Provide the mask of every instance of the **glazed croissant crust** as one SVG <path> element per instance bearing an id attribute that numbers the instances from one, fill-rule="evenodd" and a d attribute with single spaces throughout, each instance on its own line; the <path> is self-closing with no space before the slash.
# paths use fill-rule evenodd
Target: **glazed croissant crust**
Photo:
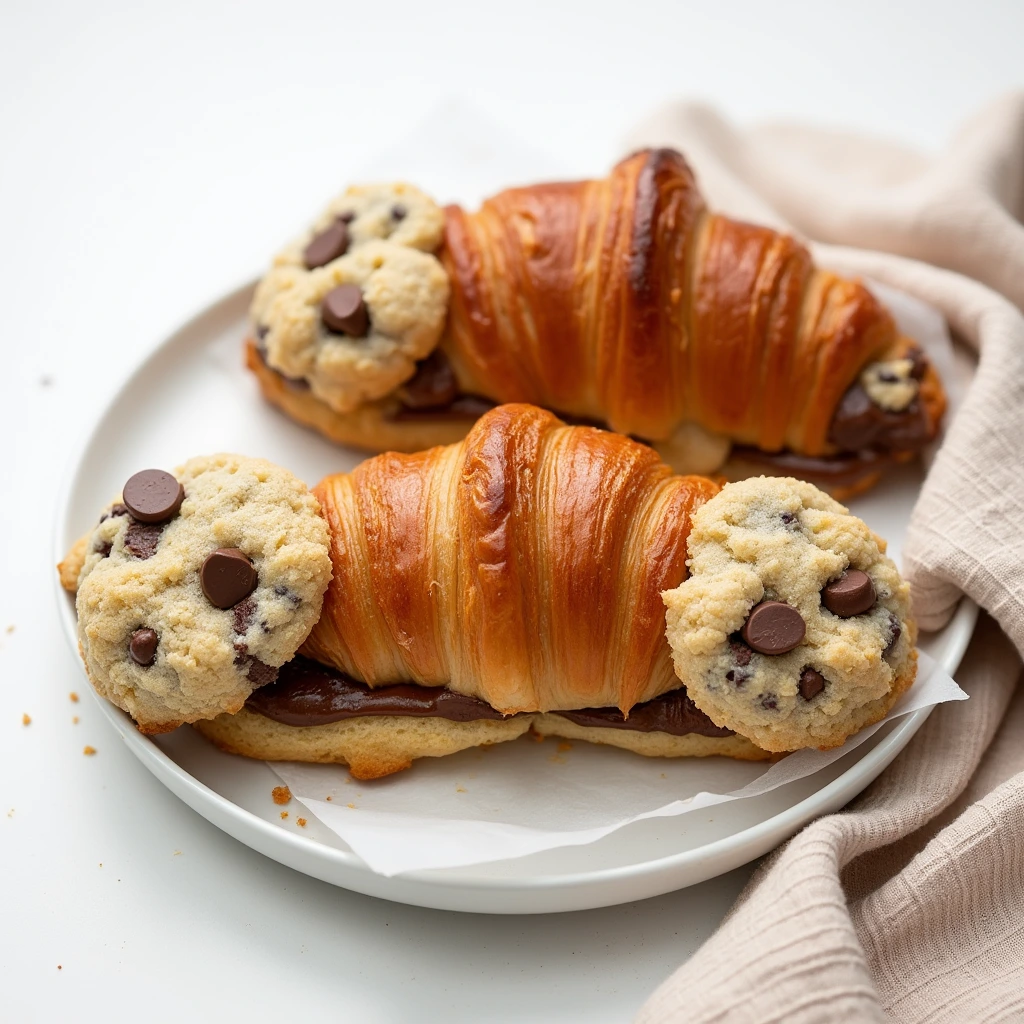
<path id="1" fill-rule="evenodd" d="M 503 713 L 615 706 L 623 711 L 678 686 L 665 636 L 665 610 L 661 594 L 686 578 L 686 546 L 692 513 L 720 489 L 708 478 L 675 476 L 651 448 L 599 429 L 567 426 L 546 410 L 508 404 L 484 415 L 461 443 L 413 455 L 385 454 L 369 460 L 350 473 L 327 477 L 314 491 L 328 520 L 334 573 L 321 616 L 301 652 L 374 686 L 401 681 L 440 686 L 479 697 Z"/>
<path id="2" fill-rule="evenodd" d="M 608 424 L 614 430 L 652 440 L 667 440 L 681 423 L 692 422 L 741 444 L 814 456 L 837 450 L 829 428 L 842 398 L 869 362 L 906 355 L 910 343 L 899 338 L 892 317 L 863 285 L 815 267 L 806 248 L 789 236 L 709 212 L 688 165 L 679 153 L 665 149 L 639 152 L 620 162 L 606 179 L 516 188 L 498 194 L 473 213 L 449 206 L 441 258 L 452 286 L 447 333 L 442 343 L 462 389 L 500 402 L 525 401 Z M 921 429 L 933 432 L 941 411 L 941 388 L 930 370 Z"/>

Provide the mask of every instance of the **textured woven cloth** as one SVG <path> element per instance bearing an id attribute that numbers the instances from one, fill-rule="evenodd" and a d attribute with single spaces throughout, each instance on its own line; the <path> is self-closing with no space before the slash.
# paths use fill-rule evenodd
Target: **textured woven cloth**
<path id="1" fill-rule="evenodd" d="M 706 107 L 668 107 L 636 130 L 633 145 L 673 145 L 686 153 L 712 206 L 736 216 L 788 228 L 813 241 L 816 257 L 837 270 L 869 276 L 929 301 L 944 313 L 956 337 L 979 353 L 972 383 L 927 476 L 903 554 L 919 620 L 927 630 L 942 626 L 965 592 L 985 610 L 957 678 L 972 699 L 940 707 L 889 769 L 847 809 L 812 823 L 761 865 L 718 931 L 652 995 L 636 1017 L 641 1024 L 716 1021 L 979 1021 L 1024 1019 L 1024 691 L 1017 688 L 1024 648 L 1024 236 L 1024 96 L 1008 96 L 978 114 L 935 159 L 863 138 L 781 126 L 738 132 Z"/>

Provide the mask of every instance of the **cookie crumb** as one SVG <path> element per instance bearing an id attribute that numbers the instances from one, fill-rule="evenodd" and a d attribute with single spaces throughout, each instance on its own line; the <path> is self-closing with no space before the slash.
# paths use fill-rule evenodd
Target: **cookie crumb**
<path id="1" fill-rule="evenodd" d="M 58 970 L 62 970 L 62 965 L 58 964 L 57 967 Z"/>
<path id="2" fill-rule="evenodd" d="M 97 753 L 96 749 L 90 745 L 86 745 L 83 749 L 83 754 L 86 756 L 92 756 Z"/>
<path id="3" fill-rule="evenodd" d="M 327 802 L 331 802 L 332 800 L 333 799 L 331 795 L 327 795 L 325 798 L 325 799 Z"/>
<path id="4" fill-rule="evenodd" d="M 72 723 L 74 724 L 78 724 L 80 720 L 78 715 L 72 717 Z"/>
<path id="5" fill-rule="evenodd" d="M 461 785 L 457 785 L 456 788 L 456 792 L 459 793 L 464 793 L 468 791 Z"/>
<path id="6" fill-rule="evenodd" d="M 285 805 L 289 803 L 292 798 L 291 790 L 286 786 L 279 786 L 272 789 L 272 798 L 274 803 L 278 805 Z"/>
<path id="7" fill-rule="evenodd" d="M 355 809 L 355 804 L 353 803 L 348 803 L 346 806 L 350 809 Z"/>
<path id="8" fill-rule="evenodd" d="M 79 699 L 78 693 L 73 691 L 69 693 L 69 699 L 74 703 L 78 703 Z"/>
<path id="9" fill-rule="evenodd" d="M 178 856 L 182 855 L 182 851 L 178 850 L 174 850 L 172 855 L 174 856 Z"/>
<path id="10" fill-rule="evenodd" d="M 566 752 L 572 749 L 573 745 L 571 742 L 564 740 L 560 740 L 557 746 L 557 750 L 560 752 Z"/>
<path id="11" fill-rule="evenodd" d="M 23 713 L 22 720 L 22 725 L 27 726 L 31 724 L 32 719 L 27 713 Z"/>
<path id="12" fill-rule="evenodd" d="M 15 812 L 14 808 L 11 808 L 7 813 L 7 818 L 11 818 L 13 817 Z"/>
<path id="13" fill-rule="evenodd" d="M 545 741 L 545 736 L 539 733 L 531 732 L 530 735 L 534 742 L 541 743 Z"/>
<path id="14" fill-rule="evenodd" d="M 286 820 L 289 816 L 289 812 L 285 811 L 281 811 L 280 813 L 280 817 L 282 820 Z"/>
<path id="15" fill-rule="evenodd" d="M 301 827 L 306 827 L 308 821 L 304 818 L 301 817 L 296 819 L 296 824 Z"/>
<path id="16" fill-rule="evenodd" d="M 15 632 L 15 628 L 16 628 L 14 624 L 11 624 L 6 627 L 6 633 L 9 635 Z"/>

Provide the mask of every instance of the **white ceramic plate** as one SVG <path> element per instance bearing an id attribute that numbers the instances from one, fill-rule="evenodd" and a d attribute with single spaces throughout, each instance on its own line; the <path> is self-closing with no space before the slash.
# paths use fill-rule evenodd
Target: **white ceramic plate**
<path id="1" fill-rule="evenodd" d="M 838 809 L 866 787 L 899 753 L 928 716 L 926 710 L 903 717 L 823 772 L 758 798 L 731 802 L 705 814 L 640 821 L 591 844 L 466 868 L 423 871 L 390 878 L 375 874 L 314 817 L 302 832 L 281 820 L 269 792 L 279 781 L 266 764 L 220 753 L 187 727 L 154 739 L 139 735 L 126 714 L 97 698 L 110 722 L 142 763 L 189 806 L 232 836 L 269 857 L 314 877 L 367 894 L 431 908 L 494 913 L 535 913 L 588 909 L 651 897 L 714 877 L 765 854 L 817 816 Z M 84 443 L 58 510 L 56 559 L 94 522 L 97 514 L 130 474 L 145 465 L 172 466 L 195 454 L 224 450 L 263 456 L 287 466 L 312 484 L 328 473 L 351 469 L 363 456 L 336 447 L 291 422 L 261 402 L 253 379 L 240 367 L 251 284 L 217 302 L 165 341 L 127 380 Z M 885 538 L 896 560 L 921 480 L 919 468 L 906 468 L 851 507 Z M 921 645 L 952 675 L 965 650 L 977 616 L 977 608 L 965 600 L 953 621 L 941 633 L 922 637 Z M 73 601 L 59 590 L 61 613 L 67 636 L 77 652 Z"/>

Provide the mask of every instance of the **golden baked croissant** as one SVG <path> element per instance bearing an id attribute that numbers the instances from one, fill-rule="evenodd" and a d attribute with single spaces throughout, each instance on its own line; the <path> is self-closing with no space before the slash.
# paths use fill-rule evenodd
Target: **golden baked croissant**
<path id="1" fill-rule="evenodd" d="M 607 743 L 658 756 L 722 754 L 750 759 L 803 746 L 830 746 L 883 715 L 915 675 L 907 587 L 866 526 L 817 489 L 794 480 L 761 478 L 725 488 L 706 478 L 674 475 L 649 447 L 600 429 L 567 426 L 546 410 L 508 404 L 485 413 L 462 442 L 414 455 L 384 454 L 321 482 L 314 491 L 327 522 L 333 573 L 318 622 L 278 682 L 255 691 L 243 712 L 196 725 L 225 749 L 263 758 L 347 762 L 358 777 L 375 777 L 408 766 L 412 759 L 515 738 L 532 726 L 538 732 Z M 688 542 L 702 576 L 687 580 Z M 799 637 L 780 646 L 777 636 L 796 625 Z M 700 524 L 700 545 L 693 547 L 690 527 Z M 695 601 L 683 593 L 686 587 L 702 587 Z"/>
<path id="2" fill-rule="evenodd" d="M 807 746 L 831 746 L 883 715 L 914 676 L 914 632 L 907 587 L 869 528 L 816 488 L 793 479 L 761 477 L 723 487 L 703 477 L 674 475 L 650 447 L 592 427 L 569 426 L 536 406 L 504 405 L 483 415 L 462 442 L 414 455 L 386 454 L 321 482 L 312 495 L 284 469 L 230 454 L 190 460 L 174 475 L 156 469 L 138 472 L 59 567 L 64 587 L 77 592 L 80 650 L 96 690 L 131 714 L 143 731 L 160 732 L 187 721 L 226 749 L 260 758 L 344 762 L 362 779 L 407 767 L 415 759 L 513 739 L 528 730 L 609 744 L 654 756 L 724 755 L 750 759 Z"/>
<path id="3" fill-rule="evenodd" d="M 655 444 L 664 458 L 678 470 L 714 472 L 733 450 L 728 475 L 747 474 L 752 465 L 807 477 L 844 494 L 869 486 L 888 462 L 907 458 L 935 436 L 946 401 L 936 372 L 913 343 L 899 336 L 890 315 L 863 285 L 815 267 L 805 246 L 771 229 L 740 223 L 708 211 L 685 159 L 671 149 L 638 152 L 619 163 L 606 179 L 513 188 L 490 199 L 474 214 L 453 205 L 445 209 L 439 257 L 447 278 L 447 322 L 437 324 L 437 349 L 405 365 L 405 383 L 360 404 L 335 401 L 310 364 L 310 352 L 337 335 L 323 329 L 289 348 L 288 331 L 310 330 L 323 289 L 313 289 L 303 305 L 294 301 L 303 286 L 298 249 L 278 260 L 293 263 L 291 275 L 279 267 L 265 280 L 254 304 L 257 338 L 249 343 L 247 359 L 271 402 L 337 441 L 371 449 L 413 450 L 457 440 L 491 403 L 528 402 L 554 410 L 573 422 L 592 422 Z M 369 323 L 394 319 L 393 283 L 385 296 L 364 287 Z M 345 277 L 346 264 L 369 252 L 363 243 L 309 274 Z M 332 206 L 332 216 L 353 218 L 345 195 Z M 316 243 L 338 228 L 321 221 Z M 421 287 L 411 308 L 428 312 Z M 383 245 L 373 262 L 389 259 L 387 243 Z M 426 232 L 414 243 L 428 248 L 431 238 Z M 284 290 L 291 305 L 274 299 Z"/>

